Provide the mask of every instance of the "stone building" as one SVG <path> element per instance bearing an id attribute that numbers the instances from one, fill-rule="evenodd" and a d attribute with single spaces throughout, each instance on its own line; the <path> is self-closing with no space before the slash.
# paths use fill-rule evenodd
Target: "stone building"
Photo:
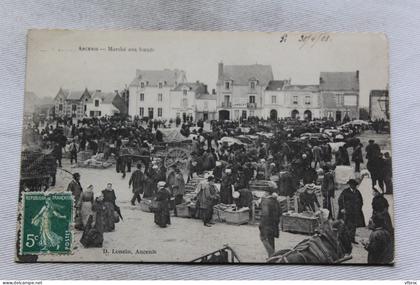
<path id="1" fill-rule="evenodd" d="M 237 120 L 241 118 L 246 118 L 250 116 L 257 116 L 259 117 L 263 115 L 263 92 L 266 88 L 268 84 L 273 78 L 273 74 L 271 66 L 258 64 L 250 65 L 225 65 L 219 62 L 218 67 L 218 78 L 216 87 L 217 93 L 217 115 L 218 119 L 227 120 Z"/>
<path id="2" fill-rule="evenodd" d="M 353 72 L 320 72 L 319 86 L 321 102 L 322 116 L 323 117 L 331 118 L 338 121 L 342 121 L 346 118 L 351 119 L 358 119 L 359 115 L 359 71 Z"/>
<path id="3" fill-rule="evenodd" d="M 162 70 L 137 70 L 135 78 L 132 81 L 129 86 L 129 104 L 128 112 L 132 117 L 137 116 L 141 118 L 146 117 L 150 119 L 169 119 L 171 114 L 170 91 L 180 84 L 186 82 L 186 75 L 184 71 L 176 69 L 173 70 L 167 69 Z"/>
<path id="4" fill-rule="evenodd" d="M 57 94 L 54 99 L 55 111 L 55 116 L 62 117 L 69 117 L 73 118 L 80 119 L 86 116 L 87 104 L 88 100 L 91 98 L 91 94 L 86 87 L 84 91 L 71 90 L 60 88 Z"/>
<path id="5" fill-rule="evenodd" d="M 194 121 L 200 119 L 207 120 L 211 120 L 215 119 L 216 107 L 216 96 L 208 94 L 207 85 L 198 81 L 191 84 L 187 82 L 178 84 L 175 88 L 170 91 L 170 104 L 171 110 L 169 117 L 174 119 L 178 117 L 184 120 L 191 117 Z"/>
<path id="6" fill-rule="evenodd" d="M 86 104 L 87 107 L 86 112 L 87 116 L 92 117 L 112 116 L 115 114 L 127 114 L 127 109 L 124 101 L 120 95 L 115 92 L 103 92 L 100 90 L 95 90 L 92 94 Z"/>

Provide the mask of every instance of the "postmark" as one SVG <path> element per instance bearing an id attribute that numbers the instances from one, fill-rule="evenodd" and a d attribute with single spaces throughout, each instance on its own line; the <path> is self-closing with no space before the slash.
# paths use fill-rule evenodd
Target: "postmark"
<path id="1" fill-rule="evenodd" d="M 22 210 L 22 215 L 20 251 L 21 254 L 30 254 L 34 255 L 43 254 L 70 254 L 72 249 L 73 236 L 72 232 L 73 214 L 73 197 L 70 192 L 64 193 L 25 192 L 22 198 L 23 205 Z"/>

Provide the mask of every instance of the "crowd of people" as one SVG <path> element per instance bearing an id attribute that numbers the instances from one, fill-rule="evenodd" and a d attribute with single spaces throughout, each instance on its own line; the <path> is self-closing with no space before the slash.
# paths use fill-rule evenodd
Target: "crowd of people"
<path id="1" fill-rule="evenodd" d="M 392 225 L 383 195 L 392 193 L 392 173 L 391 158 L 388 152 L 382 153 L 378 144 L 371 140 L 365 148 L 355 135 L 363 131 L 359 125 L 347 125 L 348 137 L 341 139 L 342 143 L 335 152 L 330 145 L 334 140 L 318 139 L 303 139 L 299 136 L 304 133 L 323 133 L 323 129 L 340 127 L 333 121 L 301 122 L 284 120 L 272 121 L 253 118 L 246 121 L 237 122 L 225 121 L 212 121 L 210 129 L 204 130 L 204 121 L 199 121 L 195 124 L 190 120 L 182 122 L 176 120 L 176 125 L 180 125 L 180 132 L 191 144 L 190 156 L 187 163 L 187 177 L 186 182 L 179 165 L 174 164 L 168 170 L 161 159 L 152 156 L 163 139 L 161 129 L 166 123 L 155 121 L 145 122 L 137 118 L 130 120 L 119 118 L 91 118 L 74 123 L 70 120 L 59 120 L 42 128 L 38 126 L 31 129 L 38 138 L 42 147 L 51 150 L 57 162 L 58 167 L 62 167 L 63 149 L 70 154 L 70 164 L 77 163 L 78 152 L 89 150 L 92 154 L 103 153 L 104 159 L 115 157 L 115 171 L 122 174 L 123 179 L 129 173 L 128 186 L 134 192 L 130 204 L 135 205 L 145 198 L 151 199 L 157 226 L 164 227 L 170 225 L 170 208 L 176 210 L 175 205 L 182 204 L 186 185 L 194 176 L 202 176 L 206 171 L 212 174 L 198 186 L 196 200 L 204 226 L 210 227 L 213 207 L 217 203 L 249 206 L 252 201 L 249 185 L 252 180 L 268 180 L 275 183 L 269 199 L 261 205 L 262 217 L 260 224 L 261 239 L 270 256 L 274 251 L 274 238 L 279 236 L 278 222 L 281 213 L 275 200 L 278 195 L 293 197 L 300 188 L 306 189 L 300 196 L 299 211 L 315 212 L 319 208 L 329 209 L 329 217 L 333 219 L 343 219 L 355 244 L 355 228 L 365 226 L 362 210 L 363 200 L 357 189 L 357 180 L 348 181 L 349 186 L 338 198 L 338 216 L 334 217 L 333 203 L 335 192 L 334 170 L 336 166 L 354 164 L 354 172 L 360 173 L 362 164 L 367 160 L 366 166 L 370 174 L 375 195 L 375 208 L 372 217 L 374 233 L 380 228 L 393 236 Z M 77 227 L 85 232 L 82 238 L 84 246 L 96 246 L 101 244 L 101 233 L 114 230 L 115 224 L 119 219 L 117 201 L 111 182 L 102 192 L 102 196 L 93 198 L 93 184 L 83 191 L 80 182 L 80 175 L 76 172 L 67 188 L 75 197 L 78 218 Z M 366 246 L 369 252 L 377 251 L 373 241 L 389 237 L 378 232 Z M 320 186 L 323 199 L 319 202 L 314 192 L 321 174 L 323 178 Z M 134 158 L 129 151 L 134 149 L 138 155 Z M 223 138 L 235 138 L 231 142 Z M 352 148 L 351 160 L 348 152 Z M 214 183 L 220 183 L 219 189 Z M 377 184 L 382 194 L 376 189 Z M 137 168 L 132 170 L 132 164 Z"/>

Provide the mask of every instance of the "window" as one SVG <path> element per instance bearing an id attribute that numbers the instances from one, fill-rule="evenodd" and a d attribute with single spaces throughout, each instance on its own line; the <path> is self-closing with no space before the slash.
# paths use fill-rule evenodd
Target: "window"
<path id="1" fill-rule="evenodd" d="M 144 93 L 140 93 L 140 101 L 144 101 Z"/>
<path id="2" fill-rule="evenodd" d="M 342 106 L 344 102 L 343 103 L 344 99 L 344 96 L 341 94 L 336 94 L 336 102 L 337 106 Z"/>
<path id="3" fill-rule="evenodd" d="M 297 105 L 298 103 L 298 96 L 294 95 L 292 101 L 294 105 Z"/>
<path id="4" fill-rule="evenodd" d="M 90 111 L 90 117 L 94 117 L 94 111 Z"/>
<path id="5" fill-rule="evenodd" d="M 182 106 L 183 108 L 187 108 L 188 106 L 188 99 L 184 98 L 182 101 Z"/>
<path id="6" fill-rule="evenodd" d="M 162 117 L 162 108 L 158 108 L 158 117 Z"/>
<path id="7" fill-rule="evenodd" d="M 101 115 L 101 111 L 98 111 L 97 113 L 100 118 Z"/>
<path id="8" fill-rule="evenodd" d="M 142 88 L 146 87 L 145 86 L 144 82 L 141 82 L 140 87 Z"/>
<path id="9" fill-rule="evenodd" d="M 230 83 L 231 82 L 227 81 L 225 83 L 225 89 L 229 90 L 230 88 Z"/>
<path id="10" fill-rule="evenodd" d="M 77 106 L 78 105 L 74 104 L 72 106 L 72 111 L 76 111 L 77 110 Z"/>
<path id="11" fill-rule="evenodd" d="M 245 119 L 247 118 L 247 112 L 248 111 L 244 110 L 242 112 L 242 118 Z"/>
<path id="12" fill-rule="evenodd" d="M 88 111 L 87 110 L 87 105 L 84 105 L 84 112 Z"/>
<path id="13" fill-rule="evenodd" d="M 63 111 L 63 104 L 59 104 L 58 109 L 59 111 Z"/>
<path id="14" fill-rule="evenodd" d="M 186 96 L 188 91 L 189 90 L 185 89 L 183 91 L 183 95 Z"/>
<path id="15" fill-rule="evenodd" d="M 249 96 L 249 103 L 255 103 L 255 96 Z"/>
<path id="16" fill-rule="evenodd" d="M 305 105 L 310 105 L 311 103 L 311 96 L 307 95 L 306 97 L 305 95 Z"/>
<path id="17" fill-rule="evenodd" d="M 249 112 L 249 116 L 252 117 L 254 116 L 254 110 L 250 110 Z"/>
<path id="18" fill-rule="evenodd" d="M 252 81 L 250 83 L 250 89 L 254 90 L 255 88 L 255 83 L 256 82 Z"/>
<path id="19" fill-rule="evenodd" d="M 154 109 L 152 108 L 148 108 L 148 115 L 149 119 L 153 119 L 154 113 Z"/>
<path id="20" fill-rule="evenodd" d="M 142 107 L 141 106 L 139 110 L 139 114 L 142 118 L 144 115 L 144 108 Z"/>
<path id="21" fill-rule="evenodd" d="M 161 94 L 160 92 L 158 95 L 158 102 L 162 102 L 163 96 L 162 92 Z"/>
<path id="22" fill-rule="evenodd" d="M 95 107 L 98 107 L 99 105 L 99 101 L 97 98 L 94 103 Z"/>
<path id="23" fill-rule="evenodd" d="M 146 86 L 149 86 L 149 81 L 146 81 Z"/>
<path id="24" fill-rule="evenodd" d="M 167 85 L 167 81 L 164 81 L 164 85 L 166 86 Z"/>
<path id="25" fill-rule="evenodd" d="M 208 102 L 206 101 L 204 101 L 204 109 L 207 110 L 208 108 Z"/>
<path id="26" fill-rule="evenodd" d="M 158 87 L 158 88 L 162 88 L 163 86 L 162 82 L 159 82 Z"/>
<path id="27" fill-rule="evenodd" d="M 276 97 L 274 94 L 271 99 L 271 103 L 274 104 L 278 103 L 276 101 Z"/>

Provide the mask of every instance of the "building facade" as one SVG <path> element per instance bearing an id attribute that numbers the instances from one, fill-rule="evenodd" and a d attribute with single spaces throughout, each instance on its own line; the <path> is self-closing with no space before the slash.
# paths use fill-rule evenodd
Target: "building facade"
<path id="1" fill-rule="evenodd" d="M 171 109 L 170 92 L 180 83 L 186 82 L 186 75 L 184 71 L 176 69 L 175 70 L 166 69 L 162 70 L 137 70 L 135 77 L 129 86 L 129 99 L 128 114 L 133 117 L 137 116 L 141 118 L 158 119 L 169 119 L 171 116 Z"/>
<path id="2" fill-rule="evenodd" d="M 218 79 L 216 87 L 217 95 L 217 118 L 223 120 L 237 120 L 241 118 L 246 118 L 250 116 L 256 116 L 261 117 L 263 114 L 263 93 L 269 83 L 273 78 L 272 69 L 270 65 L 262 65 L 258 64 L 250 65 L 225 65 L 219 62 L 218 67 Z"/>
<path id="3" fill-rule="evenodd" d="M 92 94 L 86 104 L 87 108 L 86 109 L 86 115 L 90 117 L 112 116 L 116 114 L 127 114 L 127 109 L 125 103 L 121 96 L 115 92 L 103 92 L 100 90 L 95 90 Z"/>
<path id="4" fill-rule="evenodd" d="M 276 80 L 270 81 L 264 92 L 264 105 L 263 116 L 266 118 L 274 119 L 290 117 L 298 119 L 304 119 L 309 120 L 321 117 L 320 94 L 318 85 L 292 85 L 290 79 L 288 80 Z"/>
<path id="5" fill-rule="evenodd" d="M 174 119 L 178 117 L 184 120 L 191 117 L 193 121 L 201 119 L 204 120 L 211 120 L 215 119 L 216 107 L 216 96 L 208 94 L 207 85 L 198 81 L 197 82 L 191 83 L 186 82 L 178 84 L 175 88 L 170 91 L 170 103 L 171 111 L 169 115 L 170 118 Z"/>
<path id="6" fill-rule="evenodd" d="M 389 120 L 390 116 L 389 105 L 389 94 L 388 90 L 371 90 L 369 98 L 369 116 L 371 120 Z"/>
<path id="7" fill-rule="evenodd" d="M 341 121 L 348 118 L 350 120 L 359 118 L 359 71 L 353 72 L 320 72 L 320 82 L 319 86 L 321 99 L 322 117 L 332 118 L 337 121 Z"/>
<path id="8" fill-rule="evenodd" d="M 87 107 L 87 103 L 91 96 L 91 94 L 87 88 L 82 91 L 77 91 L 65 89 L 60 88 L 57 94 L 54 99 L 55 116 L 62 117 L 69 117 L 73 118 L 80 119 L 86 116 Z"/>

